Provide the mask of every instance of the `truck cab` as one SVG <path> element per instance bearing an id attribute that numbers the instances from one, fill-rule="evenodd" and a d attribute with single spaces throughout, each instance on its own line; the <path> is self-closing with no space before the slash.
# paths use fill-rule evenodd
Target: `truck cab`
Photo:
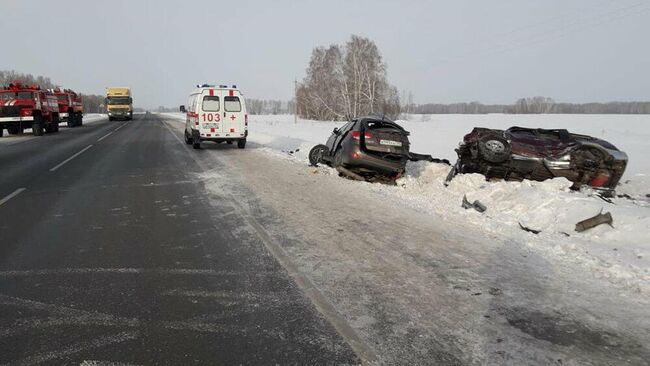
<path id="1" fill-rule="evenodd" d="M 75 127 L 83 125 L 83 110 L 81 96 L 69 89 L 60 89 L 58 88 L 51 91 L 56 95 L 58 101 L 60 122 L 67 122 L 67 127 Z"/>
<path id="2" fill-rule="evenodd" d="M 117 119 L 126 120 L 132 120 L 133 114 L 133 101 L 129 87 L 108 87 L 106 90 L 106 104 L 107 112 L 110 122 Z"/>
<path id="3" fill-rule="evenodd" d="M 0 86 L 0 138 L 6 128 L 10 134 L 20 134 L 25 129 L 31 128 L 34 135 L 39 136 L 46 132 L 58 132 L 59 116 L 59 107 L 57 98 L 52 92 L 42 89 L 37 85 L 26 86 L 19 82 L 14 82 L 5 87 Z"/>
<path id="4" fill-rule="evenodd" d="M 219 86 L 203 84 L 198 86 L 189 96 L 187 107 L 181 106 L 180 111 L 186 113 L 185 142 L 192 145 L 196 149 L 200 149 L 202 141 L 211 141 L 217 143 L 225 142 L 230 144 L 236 141 L 239 148 L 245 148 L 248 132 L 248 118 L 243 93 L 235 86 L 219 85 Z"/>

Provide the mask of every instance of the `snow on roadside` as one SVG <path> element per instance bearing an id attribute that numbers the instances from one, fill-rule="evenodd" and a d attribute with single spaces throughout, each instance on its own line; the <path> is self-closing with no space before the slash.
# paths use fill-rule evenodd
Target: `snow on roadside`
<path id="1" fill-rule="evenodd" d="M 492 233 L 506 240 L 519 243 L 539 252 L 566 261 L 568 265 L 579 265 L 587 267 L 597 276 L 639 291 L 650 291 L 650 201 L 646 195 L 650 192 L 650 166 L 639 157 L 650 155 L 650 144 L 640 145 L 637 137 L 628 131 L 640 128 L 638 116 L 576 116 L 548 115 L 518 116 L 518 123 L 514 123 L 512 116 L 500 115 L 476 116 L 410 116 L 413 121 L 399 121 L 411 133 L 412 151 L 430 153 L 437 157 L 453 159 L 453 149 L 464 134 L 471 130 L 470 124 L 499 128 L 506 128 L 513 124 L 548 128 L 562 126 L 576 132 L 591 134 L 606 138 L 613 136 L 619 137 L 614 143 L 624 151 L 631 146 L 633 151 L 630 160 L 638 163 L 629 167 L 617 192 L 636 199 L 614 198 L 610 204 L 590 191 L 576 192 L 569 189 L 571 183 L 563 177 L 544 182 L 527 181 L 519 182 L 486 182 L 483 176 L 476 174 L 458 175 L 447 188 L 443 183 L 449 169 L 447 165 L 424 162 L 408 163 L 406 175 L 394 187 L 377 184 L 358 183 L 359 189 L 369 189 L 398 204 L 404 204 L 464 230 L 473 230 L 478 236 L 485 232 Z M 249 141 L 276 156 L 282 156 L 301 163 L 306 163 L 309 149 L 319 143 L 324 143 L 334 127 L 339 127 L 344 123 L 329 121 L 300 121 L 294 125 L 292 116 L 249 116 L 250 132 Z M 598 214 L 602 210 L 613 215 L 613 227 L 603 225 L 581 233 L 575 232 L 575 223 Z M 460 208 L 465 194 L 470 202 L 478 200 L 489 208 L 485 213 Z M 599 134 L 592 131 L 607 123 L 609 131 Z M 538 235 L 522 230 L 520 224 L 528 228 L 542 231 Z M 650 123 L 638 133 L 645 135 L 650 133 Z M 184 117 L 178 114 L 166 114 L 180 122 Z M 598 122 L 594 127 L 585 122 L 594 120 Z M 632 117 L 629 125 L 623 123 L 626 117 Z M 445 146 L 451 151 L 443 152 L 438 145 Z M 578 128 L 570 127 L 574 117 Z M 426 117 L 436 120 L 422 122 Z M 491 123 L 480 123 L 486 119 Z"/>
<path id="2" fill-rule="evenodd" d="M 397 202 L 403 202 L 455 225 L 471 226 L 475 230 L 492 233 L 508 240 L 524 244 L 537 251 L 589 267 L 597 277 L 603 277 L 635 289 L 650 290 L 650 203 L 617 198 L 608 203 L 591 192 L 577 192 L 570 190 L 571 182 L 562 177 L 543 182 L 530 181 L 516 182 L 486 182 L 483 176 L 476 174 L 459 175 L 445 188 L 444 181 L 449 169 L 446 165 L 423 162 L 408 163 L 406 175 L 398 181 L 398 187 L 370 186 L 378 192 L 384 192 Z M 598 214 L 601 210 L 612 214 L 614 226 L 602 225 L 581 233 L 575 232 L 575 223 Z M 466 210 L 460 206 L 464 195 L 471 202 L 478 200 L 487 207 L 487 211 L 482 214 L 472 209 Z M 524 230 L 520 226 L 540 231 L 539 235 Z"/>

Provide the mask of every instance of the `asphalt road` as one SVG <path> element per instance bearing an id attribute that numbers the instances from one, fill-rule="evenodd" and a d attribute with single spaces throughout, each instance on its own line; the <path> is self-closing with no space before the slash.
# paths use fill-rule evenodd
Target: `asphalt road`
<path id="1" fill-rule="evenodd" d="M 0 330 L 0 363 L 13 365 L 60 364 L 230 365 L 235 364 L 359 364 L 361 360 L 337 325 L 314 302 L 304 291 L 309 284 L 301 283 L 263 241 L 258 232 L 245 224 L 251 221 L 225 195 L 220 199 L 207 200 L 204 184 L 196 178 L 201 167 L 155 115 L 137 115 L 133 122 L 103 121 L 51 135 L 0 145 Z"/>

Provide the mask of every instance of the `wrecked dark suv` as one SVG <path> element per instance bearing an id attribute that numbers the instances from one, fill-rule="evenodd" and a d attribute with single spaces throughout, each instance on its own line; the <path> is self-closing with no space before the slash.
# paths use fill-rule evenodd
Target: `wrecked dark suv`
<path id="1" fill-rule="evenodd" d="M 363 117 L 352 121 L 339 128 L 335 128 L 325 145 L 317 145 L 309 152 L 309 160 L 312 165 L 323 163 L 335 168 L 342 174 L 354 179 L 367 180 L 396 179 L 404 173 L 406 163 L 409 159 L 409 149 L 410 145 L 408 137 L 409 133 L 396 123 L 383 118 L 369 117 Z"/>
<path id="2" fill-rule="evenodd" d="M 557 177 L 564 177 L 575 183 L 572 188 L 579 189 L 583 184 L 611 193 L 624 173 L 628 159 L 627 155 L 609 142 L 588 136 L 571 133 L 564 129 L 540 129 L 512 127 L 504 131 L 484 128 L 475 128 L 465 137 L 457 150 L 458 160 L 447 180 L 451 180 L 456 173 L 479 173 L 485 175 L 487 179 L 497 178 L 509 180 L 520 180 L 527 179 L 541 181 Z"/>

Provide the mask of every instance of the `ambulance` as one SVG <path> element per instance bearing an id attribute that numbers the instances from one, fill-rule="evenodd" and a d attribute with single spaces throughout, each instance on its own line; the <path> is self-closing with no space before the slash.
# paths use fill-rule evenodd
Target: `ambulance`
<path id="1" fill-rule="evenodd" d="M 243 95 L 234 84 L 230 87 L 223 85 L 218 86 L 205 84 L 199 85 L 189 96 L 187 107 L 180 105 L 180 111 L 186 113 L 185 142 L 200 150 L 202 141 L 212 141 L 216 143 L 224 142 L 231 144 L 236 141 L 239 148 L 244 150 L 248 134 L 248 118 Z"/>

